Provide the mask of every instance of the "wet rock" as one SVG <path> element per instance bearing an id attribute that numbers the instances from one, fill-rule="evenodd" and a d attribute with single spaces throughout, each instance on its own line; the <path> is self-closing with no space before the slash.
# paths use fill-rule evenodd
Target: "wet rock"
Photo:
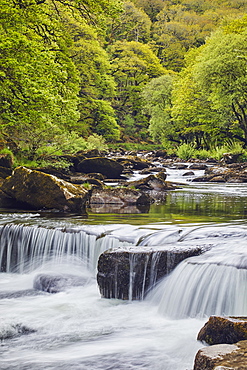
<path id="1" fill-rule="evenodd" d="M 197 339 L 211 345 L 214 344 L 223 344 L 221 343 L 232 344 L 243 340 L 247 340 L 247 317 L 225 317 L 211 316 L 208 321 L 200 331 L 198 335 Z"/>
<path id="2" fill-rule="evenodd" d="M 22 167 L 17 167 L 12 176 L 7 178 L 2 185 L 1 190 L 8 196 L 14 198 L 17 202 L 21 202 L 34 209 L 55 209 L 64 212 L 68 212 L 85 213 L 85 205 L 88 198 L 88 192 L 80 186 L 72 184 L 54 176 Z"/>
<path id="3" fill-rule="evenodd" d="M 105 298 L 114 298 L 126 300 L 138 300 L 143 299 L 147 292 L 163 277 L 169 273 L 183 260 L 189 257 L 201 254 L 203 250 L 199 247 L 184 249 L 184 250 L 172 248 L 172 249 L 161 247 L 126 247 L 122 249 L 115 249 L 107 251 L 100 255 L 98 263 L 98 270 L 97 279 L 101 295 Z"/>
<path id="4" fill-rule="evenodd" d="M 129 168 L 135 170 L 142 170 L 153 167 L 152 163 L 147 161 L 147 160 L 134 156 L 125 156 L 127 157 L 122 157 L 117 159 L 118 162 L 122 164 L 125 168 Z"/>
<path id="5" fill-rule="evenodd" d="M 191 176 L 195 175 L 193 171 L 188 171 L 182 174 L 184 175 L 181 176 Z"/>
<path id="6" fill-rule="evenodd" d="M 114 160 L 108 158 L 100 157 L 91 157 L 93 158 L 88 158 L 84 159 L 80 162 L 77 164 L 76 169 L 77 172 L 82 172 L 87 174 L 89 173 L 96 172 L 102 174 L 108 178 L 119 178 L 122 173 L 124 168 L 121 164 Z"/>
<path id="7" fill-rule="evenodd" d="M 1 342 L 3 340 L 10 339 L 24 335 L 26 335 L 31 334 L 36 332 L 36 330 L 27 327 L 27 326 L 20 324 L 14 324 L 10 325 L 7 325 L 3 327 L 0 328 L 0 338 Z"/>
<path id="8" fill-rule="evenodd" d="M 68 288 L 75 286 L 85 286 L 88 280 L 82 277 L 74 275 L 66 274 L 61 275 L 45 274 L 40 274 L 35 277 L 33 285 L 34 289 L 50 293 L 57 293 L 65 290 Z"/>
<path id="9" fill-rule="evenodd" d="M 125 188 L 116 188 L 112 189 L 93 189 L 91 194 L 90 201 L 90 205 L 97 204 L 105 204 L 103 205 L 112 204 L 117 204 L 121 206 L 134 204 L 136 205 L 147 204 L 151 204 L 153 200 L 149 195 L 142 192 L 131 189 Z"/>
<path id="10" fill-rule="evenodd" d="M 140 180 L 129 182 L 129 187 L 134 187 L 141 190 L 146 191 L 153 191 L 151 190 L 160 191 L 164 191 L 172 189 L 176 189 L 174 188 L 176 187 L 171 184 L 164 181 L 163 176 L 165 177 L 165 172 L 164 174 L 160 175 L 150 175 Z"/>
<path id="11" fill-rule="evenodd" d="M 155 150 L 154 156 L 157 157 L 162 157 L 163 158 L 167 156 L 167 151 L 163 150 L 157 150 L 156 152 Z"/>
<path id="12" fill-rule="evenodd" d="M 101 214 L 111 213 L 120 214 L 137 214 L 148 213 L 150 209 L 150 204 L 145 204 L 129 205 L 123 204 L 125 205 L 113 204 L 90 204 L 90 208 L 89 208 L 92 213 Z"/>
<path id="13" fill-rule="evenodd" d="M 203 348 L 197 352 L 195 359 L 194 366 L 193 370 L 242 370 L 246 369 L 247 359 L 247 341 L 241 341 L 235 344 L 221 344 L 215 345 L 208 347 Z"/>
<path id="14" fill-rule="evenodd" d="M 205 164 L 198 163 L 194 163 L 190 165 L 189 168 L 189 169 L 198 170 L 205 170 L 209 167 Z"/>

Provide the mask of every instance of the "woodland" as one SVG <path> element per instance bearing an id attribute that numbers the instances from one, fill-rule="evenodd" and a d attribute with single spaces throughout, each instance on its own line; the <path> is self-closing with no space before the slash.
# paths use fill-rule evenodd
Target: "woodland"
<path id="1" fill-rule="evenodd" d="M 0 153 L 10 152 L 21 164 L 24 160 L 34 164 L 51 155 L 70 154 L 79 150 L 95 148 L 102 149 L 116 145 L 129 147 L 154 145 L 169 151 L 180 150 L 181 157 L 197 153 L 220 152 L 220 148 L 244 151 L 247 146 L 247 0 L 134 0 L 130 1 L 110 0 L 0 0 Z"/>

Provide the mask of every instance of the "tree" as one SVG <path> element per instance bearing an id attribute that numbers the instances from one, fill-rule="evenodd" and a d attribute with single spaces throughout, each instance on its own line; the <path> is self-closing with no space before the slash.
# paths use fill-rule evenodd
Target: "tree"
<path id="1" fill-rule="evenodd" d="M 119 18 L 113 19 L 109 28 L 109 34 L 108 38 L 110 44 L 114 41 L 120 40 L 133 41 L 137 41 L 146 43 L 150 38 L 151 21 L 147 14 L 143 10 L 139 9 L 130 1 L 126 1 L 123 5 L 123 11 Z"/>
<path id="2" fill-rule="evenodd" d="M 197 81 L 198 85 L 206 95 L 211 107 L 219 111 L 223 111 L 227 112 L 229 129 L 237 137 L 247 145 L 247 18 L 245 15 L 245 27 L 243 27 L 243 20 L 240 21 L 243 31 L 231 32 L 231 28 L 227 27 L 215 33 L 207 42 L 195 65 L 194 74 Z M 240 128 L 242 135 L 237 135 Z M 236 25 L 237 21 L 233 23 Z"/>
<path id="3" fill-rule="evenodd" d="M 153 140 L 156 142 L 166 145 L 168 141 L 178 141 L 176 133 L 176 128 L 173 121 L 171 116 L 172 100 L 172 94 L 174 79 L 176 79 L 176 74 L 167 74 L 160 77 L 152 79 L 143 89 L 142 94 L 143 99 L 144 103 L 144 110 L 150 117 L 149 131 Z"/>
<path id="4" fill-rule="evenodd" d="M 147 45 L 132 41 L 130 42 L 125 41 L 123 42 L 118 41 L 109 48 L 112 61 L 112 72 L 117 84 L 117 93 L 114 104 L 114 107 L 117 113 L 119 122 L 122 124 L 127 116 L 134 121 L 132 136 L 136 136 L 141 135 L 142 138 L 147 137 L 148 118 L 142 113 L 142 102 L 141 93 L 142 89 L 151 79 L 162 75 L 167 72 L 161 65 L 158 58 L 156 57 L 151 48 Z"/>
<path id="5" fill-rule="evenodd" d="M 203 145 L 209 146 L 215 139 L 219 142 L 227 138 L 235 138 L 247 144 L 247 73 L 247 31 L 242 20 L 235 21 L 228 26 L 217 31 L 207 40 L 206 44 L 196 51 L 191 51 L 187 57 L 187 66 L 180 74 L 178 82 L 173 91 L 173 101 L 172 116 L 179 126 L 185 140 L 196 141 L 198 146 Z M 232 29 L 237 30 L 232 33 Z"/>
<path id="6" fill-rule="evenodd" d="M 25 1 L 16 4 L 11 1 L 1 0 L 0 15 L 0 51 L 1 55 L 0 64 L 0 113 L 1 131 L 7 141 L 20 149 L 27 150 L 32 158 L 40 143 L 49 142 L 54 135 L 54 131 L 62 130 L 70 126 L 78 119 L 77 104 L 77 96 L 79 88 L 77 74 L 73 64 L 67 53 L 67 38 L 56 39 L 55 35 L 59 30 L 58 22 L 54 22 L 53 17 L 46 17 L 44 13 L 36 3 L 30 2 L 30 7 L 24 7 Z M 46 12 L 49 7 L 45 4 Z"/>

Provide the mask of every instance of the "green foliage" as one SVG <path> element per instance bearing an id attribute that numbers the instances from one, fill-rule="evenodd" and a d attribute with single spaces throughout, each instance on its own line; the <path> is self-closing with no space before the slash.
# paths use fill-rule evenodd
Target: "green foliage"
<path id="1" fill-rule="evenodd" d="M 195 149 L 191 144 L 183 143 L 177 148 L 176 153 L 178 157 L 184 160 L 187 160 L 194 157 L 195 153 Z"/>

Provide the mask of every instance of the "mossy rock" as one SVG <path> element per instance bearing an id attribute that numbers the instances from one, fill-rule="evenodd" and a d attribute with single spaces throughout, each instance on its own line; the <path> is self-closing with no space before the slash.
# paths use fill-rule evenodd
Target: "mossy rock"
<path id="1" fill-rule="evenodd" d="M 85 204 L 88 198 L 88 192 L 79 185 L 74 185 L 56 177 L 42 172 L 31 170 L 24 167 L 17 167 L 11 177 L 6 178 L 2 185 L 1 190 L 6 194 L 14 199 L 18 202 L 21 202 L 34 209 L 53 209 L 65 212 L 85 213 Z"/>

